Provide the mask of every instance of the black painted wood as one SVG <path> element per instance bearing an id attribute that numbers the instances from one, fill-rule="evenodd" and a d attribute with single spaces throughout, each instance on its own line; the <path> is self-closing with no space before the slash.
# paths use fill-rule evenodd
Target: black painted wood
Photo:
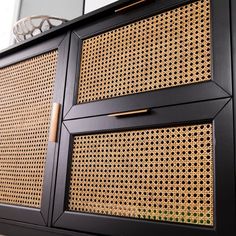
<path id="1" fill-rule="evenodd" d="M 232 102 L 228 99 L 217 100 L 181 105 L 151 109 L 151 112 L 145 115 L 121 118 L 103 116 L 81 119 L 64 121 L 62 132 L 61 145 L 59 155 L 58 172 L 56 188 L 54 211 L 54 225 L 55 227 L 79 230 L 92 233 L 98 233 L 108 235 L 181 235 L 206 236 L 215 235 L 219 236 L 230 235 L 235 231 L 235 227 L 233 223 L 235 220 L 235 199 L 234 186 L 235 182 L 234 175 L 233 128 L 233 115 Z M 153 127 L 163 127 L 183 124 L 190 124 L 207 121 L 214 121 L 215 143 L 215 208 L 216 220 L 213 228 L 209 227 L 180 224 L 173 223 L 156 222 L 126 218 L 76 212 L 69 212 L 66 207 L 67 202 L 68 180 L 70 174 L 71 146 L 74 135 L 128 130 Z M 225 217 L 226 213 L 228 217 Z"/>
<path id="2" fill-rule="evenodd" d="M 223 89 L 229 94 L 232 95 L 232 82 L 231 59 L 231 49 L 230 26 L 230 0 L 211 0 L 211 5 L 212 17 L 211 21 L 212 27 L 212 55 L 213 81 Z"/>
<path id="3" fill-rule="evenodd" d="M 214 99 L 219 98 L 224 98 L 229 96 L 225 91 L 218 87 L 215 83 L 210 82 L 207 82 L 196 85 L 191 85 L 181 86 L 174 88 L 164 89 L 156 92 L 156 91 L 149 92 L 136 94 L 99 101 L 76 105 L 71 106 L 69 111 L 67 110 L 65 105 L 65 111 L 66 111 L 64 119 L 66 120 L 87 117 L 91 117 L 97 115 L 103 115 L 112 113 L 121 112 L 132 110 L 137 110 L 147 108 L 169 106 L 174 106 L 172 105 L 191 103 L 197 101 L 202 101 Z M 65 101 L 67 105 L 70 99 L 76 97 L 68 92 Z M 70 89 L 71 85 L 68 81 L 68 85 L 67 89 Z"/>
<path id="4" fill-rule="evenodd" d="M 69 32 L 64 38 L 62 42 L 58 46 L 58 58 L 56 76 L 55 84 L 54 89 L 53 102 L 61 104 L 61 108 L 59 120 L 58 137 L 56 143 L 48 142 L 48 152 L 46 160 L 45 170 L 44 177 L 44 183 L 42 197 L 42 203 L 41 212 L 45 219 L 47 225 L 51 224 L 52 209 L 53 205 L 54 193 L 53 188 L 54 190 L 56 172 L 57 162 L 58 151 L 60 139 L 59 140 L 60 134 L 60 130 L 62 119 L 63 108 L 64 102 L 64 94 L 66 79 L 67 68 L 67 64 L 69 48 L 70 36 Z"/>
<path id="5" fill-rule="evenodd" d="M 22 222 L 26 222 L 34 224 L 42 225 L 46 225 L 45 219 L 44 218 L 41 213 L 40 209 L 36 209 L 27 207 L 16 206 L 14 205 L 0 204 L 0 218 L 5 219 L 9 219 Z"/>
<path id="6" fill-rule="evenodd" d="M 67 196 L 66 197 L 67 190 L 67 186 L 68 180 L 67 176 L 69 175 L 69 165 L 70 159 L 69 161 L 70 152 L 72 148 L 71 145 L 72 137 L 64 124 L 62 125 L 61 138 L 61 142 L 59 156 L 60 157 L 58 162 L 57 178 L 56 182 L 55 197 L 54 205 L 53 218 L 52 225 L 64 214 L 65 204 Z"/>
<path id="7" fill-rule="evenodd" d="M 0 68 L 5 67 L 10 65 L 39 55 L 58 48 L 58 47 L 63 40 L 65 36 L 63 35 L 62 35 L 52 38 L 45 42 L 45 41 L 38 44 L 32 45 L 34 46 L 27 45 L 26 44 L 24 49 L 22 49 L 18 50 L 17 53 L 10 54 L 4 57 L 0 57 Z"/>
<path id="8" fill-rule="evenodd" d="M 0 219 L 0 231 L 1 235 L 8 236 L 91 236 L 95 234 L 88 234 L 81 232 L 75 232 L 66 230 L 56 229 L 45 227 L 44 226 L 32 225 L 18 222 Z"/>
<path id="9" fill-rule="evenodd" d="M 71 35 L 71 36 L 69 60 L 68 65 L 67 79 L 65 99 L 64 114 L 63 112 L 64 116 L 68 113 L 72 106 L 72 104 L 76 104 L 77 100 L 75 95 L 77 94 L 78 82 L 79 68 L 78 63 L 80 60 L 81 55 L 77 52 L 81 51 L 82 45 L 82 41 L 73 31 Z"/>
<path id="10" fill-rule="evenodd" d="M 233 80 L 232 78 L 233 86 L 233 99 L 234 121 L 233 125 L 234 131 L 234 157 L 236 153 L 236 103 L 235 99 L 236 93 L 236 1 L 232 0 L 230 1 L 231 15 L 231 37 L 232 49 L 231 53 L 232 57 L 232 72 Z M 235 156 L 234 163 L 234 178 L 236 182 L 236 158 Z M 236 216 L 236 206 L 235 209 L 235 213 L 234 213 Z M 235 225 L 235 220 L 234 223 Z"/>
<path id="11" fill-rule="evenodd" d="M 131 128 L 135 129 L 138 127 L 144 128 L 145 127 L 150 127 L 154 125 L 155 127 L 162 126 L 169 126 L 177 123 L 179 124 L 184 121 L 185 122 L 192 122 L 200 120 L 214 119 L 216 115 L 229 99 L 229 98 L 225 99 L 222 99 L 189 104 L 179 105 L 167 107 L 155 108 L 151 109 L 150 112 L 142 115 L 132 116 L 128 116 L 124 118 L 111 117 L 107 116 L 89 117 L 91 118 L 72 120 L 64 121 L 64 124 L 70 133 L 79 133 L 79 134 L 83 133 L 103 132 L 115 130 L 125 130 Z"/>
<path id="12" fill-rule="evenodd" d="M 95 22 L 89 22 L 75 29 L 72 35 L 68 69 L 66 94 L 65 99 L 64 119 L 74 119 L 107 114 L 115 112 L 121 112 L 152 107 L 159 107 L 171 105 L 188 103 L 198 101 L 221 98 L 230 96 L 232 93 L 231 55 L 230 26 L 230 13 L 229 0 L 211 0 L 211 6 L 212 12 L 211 16 L 212 40 L 212 80 L 205 82 L 182 86 L 167 88 L 160 90 L 112 98 L 81 104 L 77 104 L 77 97 L 79 81 L 82 41 L 87 38 L 127 24 L 182 5 L 193 1 L 186 1 L 166 0 L 165 2 L 159 1 L 151 1 L 146 5 L 126 12 L 121 14 L 113 14 L 101 18 Z"/>
<path id="13" fill-rule="evenodd" d="M 236 228 L 235 221 L 236 223 L 235 208 L 235 170 L 234 166 L 235 162 L 234 150 L 233 111 L 233 105 L 231 100 L 227 105 L 216 117 L 214 120 L 215 132 L 215 185 L 215 214 L 216 218 L 215 221 L 215 225 L 216 231 L 218 236 L 230 235 L 234 235 L 236 232 Z"/>

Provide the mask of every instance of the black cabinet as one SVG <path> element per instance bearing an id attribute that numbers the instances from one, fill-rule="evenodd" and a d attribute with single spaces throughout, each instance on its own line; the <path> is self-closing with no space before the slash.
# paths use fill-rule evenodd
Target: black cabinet
<path id="1" fill-rule="evenodd" d="M 123 0 L 79 18 L 1 53 L 0 64 L 0 234 L 11 235 L 112 235 L 165 235 L 222 236 L 235 234 L 235 133 L 234 116 L 235 112 L 234 89 L 235 26 L 234 19 L 236 4 L 229 0 L 165 0 L 129 1 Z"/>

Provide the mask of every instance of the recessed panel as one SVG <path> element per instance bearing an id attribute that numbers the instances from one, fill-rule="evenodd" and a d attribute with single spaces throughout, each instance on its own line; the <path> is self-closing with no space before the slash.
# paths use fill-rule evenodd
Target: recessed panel
<path id="1" fill-rule="evenodd" d="M 11 204 L 30 207 L 40 208 L 41 202 L 43 179 L 47 150 L 48 136 L 52 100 L 56 69 L 57 55 L 57 51 L 53 51 L 0 69 L 0 203 Z"/>
<path id="2" fill-rule="evenodd" d="M 84 135 L 78 135 L 74 136 L 69 187 L 68 210 L 73 211 L 142 219 L 156 221 L 163 221 L 202 225 L 213 226 L 214 215 L 213 186 L 213 128 L 212 124 L 199 124 L 165 128 L 137 130 L 111 133 Z"/>
<path id="3" fill-rule="evenodd" d="M 211 79 L 211 43 L 210 0 L 200 0 L 189 4 L 124 26 L 95 36 L 87 39 L 83 40 L 78 89 L 78 96 L 77 100 L 78 104 L 94 101 L 166 88 L 208 81 Z"/>

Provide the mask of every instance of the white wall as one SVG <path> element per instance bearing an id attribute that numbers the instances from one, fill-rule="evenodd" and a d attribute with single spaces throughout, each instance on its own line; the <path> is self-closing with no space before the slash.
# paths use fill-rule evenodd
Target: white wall
<path id="1" fill-rule="evenodd" d="M 22 2 L 20 12 L 20 18 L 27 17 L 25 16 L 40 15 L 47 15 L 54 16 L 67 19 L 70 20 L 77 17 L 82 15 L 83 9 L 83 0 L 22 0 Z"/>
<path id="2" fill-rule="evenodd" d="M 116 0 L 85 0 L 85 12 L 84 12 L 85 14 L 95 10 L 109 4 L 118 1 Z"/>
<path id="3" fill-rule="evenodd" d="M 19 10 L 19 5 L 20 1 L 18 0 L 8 0 L 6 1 L 0 1 L 0 50 L 1 50 L 7 47 L 12 44 L 13 44 L 14 40 L 13 34 L 12 32 L 12 28 L 14 24 L 17 19 Z"/>

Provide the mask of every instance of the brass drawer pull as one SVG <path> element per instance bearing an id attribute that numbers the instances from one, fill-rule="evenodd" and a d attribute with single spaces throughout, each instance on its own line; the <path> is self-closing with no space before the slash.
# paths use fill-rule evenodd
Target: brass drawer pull
<path id="1" fill-rule="evenodd" d="M 58 125 L 59 121 L 60 107 L 62 106 L 58 103 L 53 103 L 51 117 L 50 130 L 49 137 L 49 141 L 52 142 L 56 142 L 57 140 Z"/>
<path id="2" fill-rule="evenodd" d="M 146 0 L 140 0 L 135 2 L 120 8 L 119 8 L 115 10 L 116 14 L 117 12 L 121 12 L 129 9 L 130 8 L 131 8 L 139 4 L 146 2 Z"/>
<path id="3" fill-rule="evenodd" d="M 149 110 L 150 109 L 142 109 L 140 110 L 131 111 L 116 113 L 110 114 L 107 116 L 112 117 L 118 117 L 132 115 L 147 113 Z"/>

